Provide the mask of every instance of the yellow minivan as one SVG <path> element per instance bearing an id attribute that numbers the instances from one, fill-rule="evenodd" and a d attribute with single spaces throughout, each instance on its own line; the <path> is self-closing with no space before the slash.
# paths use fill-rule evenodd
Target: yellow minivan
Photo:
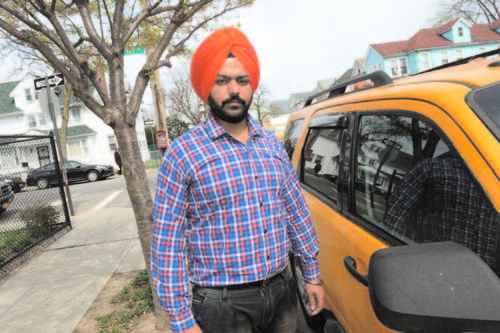
<path id="1" fill-rule="evenodd" d="M 393 80 L 381 70 L 331 88 L 308 98 L 302 110 L 290 116 L 285 132 L 284 145 L 298 174 L 320 242 L 319 260 L 325 291 L 325 311 L 318 317 L 308 319 L 311 325 L 319 325 L 322 332 L 500 332 L 500 119 L 500 49 L 481 54 L 477 59 L 468 58 L 405 78 Z M 367 89 L 350 91 L 350 87 L 361 81 L 372 82 Z M 296 274 L 301 291 L 300 267 L 296 265 Z M 305 293 L 301 292 L 304 309 L 307 309 Z M 328 99 L 316 102 L 324 94 Z"/>

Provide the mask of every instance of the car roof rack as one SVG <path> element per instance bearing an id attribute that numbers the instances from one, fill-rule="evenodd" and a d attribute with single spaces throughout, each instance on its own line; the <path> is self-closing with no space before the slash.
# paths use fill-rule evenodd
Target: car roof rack
<path id="1" fill-rule="evenodd" d="M 456 66 L 460 65 L 465 64 L 477 58 L 483 58 L 488 57 L 494 55 L 500 54 L 500 49 L 493 49 L 495 50 L 488 51 L 481 53 L 465 58 L 452 62 L 428 69 L 428 70 L 423 71 L 410 75 L 412 76 L 430 72 L 442 69 Z M 490 67 L 494 67 L 496 65 L 490 64 L 494 65 Z"/>
<path id="2" fill-rule="evenodd" d="M 304 105 L 304 107 L 311 105 L 313 100 L 323 95 L 328 94 L 327 100 L 333 98 L 337 96 L 345 94 L 347 87 L 356 83 L 364 81 L 372 81 L 374 86 L 367 88 L 362 89 L 364 90 L 374 88 L 386 85 L 393 83 L 393 80 L 383 71 L 379 70 L 372 73 L 355 78 L 351 80 L 340 83 L 317 93 L 308 97 Z"/>

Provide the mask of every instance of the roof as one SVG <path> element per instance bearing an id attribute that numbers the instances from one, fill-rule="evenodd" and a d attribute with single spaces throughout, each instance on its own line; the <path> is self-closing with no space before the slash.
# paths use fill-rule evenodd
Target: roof
<path id="1" fill-rule="evenodd" d="M 86 125 L 80 125 L 78 126 L 72 126 L 67 128 L 67 137 L 74 137 L 84 135 L 90 135 L 95 134 L 97 133 Z M 42 132 L 49 134 L 48 133 L 52 131 L 53 130 L 46 130 Z M 58 132 L 59 134 L 61 130 L 59 127 Z"/>
<path id="2" fill-rule="evenodd" d="M 449 22 L 437 28 L 421 29 L 413 36 L 408 40 L 377 44 L 371 44 L 370 46 L 378 53 L 384 57 L 392 56 L 402 54 L 406 54 L 414 50 L 438 47 L 443 47 L 455 45 L 453 42 L 443 37 L 442 34 L 450 30 L 457 21 L 458 19 Z M 500 41 L 500 33 L 495 32 L 494 30 L 496 26 L 500 26 L 500 19 L 491 23 L 481 24 L 476 24 L 471 26 L 471 43 Z"/>
<path id="3" fill-rule="evenodd" d="M 344 72 L 338 79 L 335 83 L 334 81 L 331 86 L 333 86 L 340 83 L 345 82 L 350 80 L 352 74 L 353 68 L 350 68 Z"/>
<path id="4" fill-rule="evenodd" d="M 8 96 L 13 91 L 20 81 L 14 81 L 10 82 L 0 83 L 0 115 L 3 115 L 11 113 L 22 112 L 22 110 L 18 108 L 15 104 L 14 98 Z"/>

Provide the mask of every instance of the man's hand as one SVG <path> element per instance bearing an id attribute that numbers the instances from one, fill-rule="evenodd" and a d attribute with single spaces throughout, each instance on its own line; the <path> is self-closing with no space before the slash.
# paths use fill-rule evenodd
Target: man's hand
<path id="1" fill-rule="evenodd" d="M 182 333 L 202 333 L 202 331 L 200 327 L 196 324 L 194 324 L 196 325 L 188 329 L 183 331 Z"/>
<path id="2" fill-rule="evenodd" d="M 319 285 L 316 285 L 305 283 L 305 288 L 309 298 L 309 305 L 311 312 L 312 310 L 312 315 L 315 315 L 319 313 L 323 308 L 324 295 L 324 291 L 323 286 Z M 318 280 L 314 280 L 311 282 L 320 282 L 319 278 Z"/>

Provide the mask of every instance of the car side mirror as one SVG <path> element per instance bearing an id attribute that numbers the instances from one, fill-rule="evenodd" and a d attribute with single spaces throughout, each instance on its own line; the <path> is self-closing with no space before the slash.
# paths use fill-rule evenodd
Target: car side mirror
<path id="1" fill-rule="evenodd" d="M 452 242 L 440 242 L 414 245 L 392 247 L 376 251 L 370 259 L 368 281 L 371 304 L 378 319 L 386 326 L 397 331 L 410 332 L 500 332 L 500 280 L 487 264 L 468 248 Z"/>
<path id="2" fill-rule="evenodd" d="M 77 168 L 81 168 L 81 166 L 79 165 L 77 166 L 75 167 Z"/>

